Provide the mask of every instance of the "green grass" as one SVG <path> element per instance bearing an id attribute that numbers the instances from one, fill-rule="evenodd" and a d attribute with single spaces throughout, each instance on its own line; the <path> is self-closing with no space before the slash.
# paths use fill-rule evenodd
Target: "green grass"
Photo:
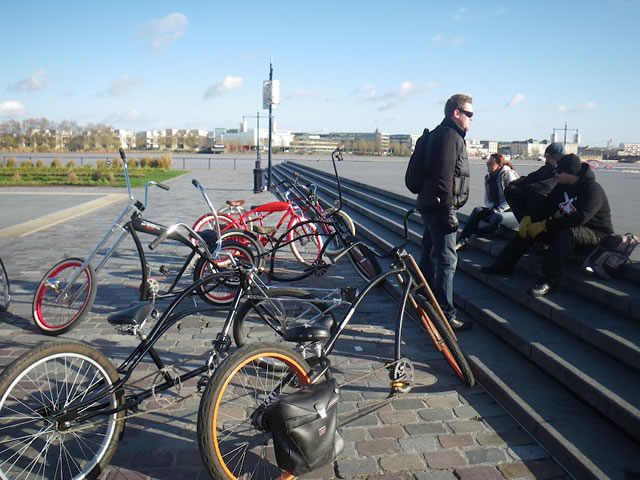
<path id="1" fill-rule="evenodd" d="M 108 186 L 121 187 L 126 186 L 123 168 L 103 168 L 81 167 L 71 168 L 29 167 L 0 167 L 0 186 L 13 185 L 27 186 L 46 185 Z M 172 178 L 189 173 L 188 171 L 176 171 L 157 168 L 129 168 L 129 176 L 132 187 L 143 187 L 149 179 L 158 182 L 163 182 Z"/>

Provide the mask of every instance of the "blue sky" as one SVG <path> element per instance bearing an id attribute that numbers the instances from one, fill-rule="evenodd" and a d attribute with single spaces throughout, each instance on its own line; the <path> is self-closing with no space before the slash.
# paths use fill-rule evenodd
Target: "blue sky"
<path id="1" fill-rule="evenodd" d="M 5 2 L 0 37 L 5 52 L 0 67 L 0 121 L 45 117 L 53 121 L 73 120 L 80 124 L 101 123 L 128 129 L 237 127 L 243 115 L 267 114 L 262 108 L 262 82 L 269 77 L 269 58 L 273 57 L 274 77 L 281 83 L 281 103 L 273 113 L 278 128 L 299 131 L 372 131 L 378 128 L 385 133 L 420 133 L 423 127 L 432 128 L 442 120 L 444 100 L 454 93 L 472 93 L 475 112 L 469 138 L 501 140 L 547 139 L 554 128 L 579 129 L 582 145 L 604 145 L 608 142 L 640 142 L 640 59 L 640 0 L 488 1 L 431 2 L 425 1 L 260 1 L 224 2 L 216 0 L 183 2 L 113 1 L 107 2 Z"/>

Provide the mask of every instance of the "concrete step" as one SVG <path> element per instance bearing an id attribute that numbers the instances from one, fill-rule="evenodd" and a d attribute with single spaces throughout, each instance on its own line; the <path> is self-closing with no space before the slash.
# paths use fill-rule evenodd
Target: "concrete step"
<path id="1" fill-rule="evenodd" d="M 520 261 L 515 276 L 488 276 L 480 271 L 480 266 L 490 264 L 508 240 L 504 236 L 491 238 L 473 238 L 468 248 L 460 252 L 455 292 L 457 306 L 474 318 L 478 328 L 460 335 L 460 342 L 478 377 L 484 379 L 487 389 L 504 403 L 512 414 L 524 425 L 579 478 L 624 478 L 625 469 L 631 472 L 640 449 L 640 389 L 635 385 L 640 385 L 640 329 L 638 323 L 640 292 L 636 283 L 626 277 L 606 282 L 588 277 L 575 264 L 557 291 L 538 300 L 525 293 L 539 272 L 540 257 L 528 254 Z M 357 233 L 383 251 L 402 242 L 401 216 L 413 205 L 413 199 L 394 194 L 385 198 L 383 190 L 341 179 L 345 208 L 357 224 Z M 305 166 L 282 165 L 284 173 L 291 167 L 318 185 L 318 192 L 328 203 L 337 197 L 334 177 Z M 422 228 L 419 216 L 414 216 L 411 223 L 409 251 L 418 258 Z M 549 408 L 560 397 L 560 412 L 574 412 L 581 421 L 568 421 L 567 416 L 554 414 Z M 589 433 L 596 432 L 608 442 L 601 446 Z M 509 352 L 502 362 L 495 358 L 495 352 Z M 477 335 L 482 337 L 481 345 L 468 339 Z M 459 215 L 463 223 L 467 216 Z"/>

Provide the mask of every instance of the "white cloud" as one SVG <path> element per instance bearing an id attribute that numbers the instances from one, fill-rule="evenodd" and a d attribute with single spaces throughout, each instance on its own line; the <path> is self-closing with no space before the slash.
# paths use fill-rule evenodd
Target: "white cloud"
<path id="1" fill-rule="evenodd" d="M 392 90 L 380 95 L 374 93 L 365 99 L 368 101 L 379 102 L 383 103 L 377 110 L 386 110 L 407 102 L 426 89 L 438 88 L 438 84 L 435 82 L 431 82 L 420 84 L 416 84 L 409 81 L 403 81 L 399 88 Z"/>
<path id="2" fill-rule="evenodd" d="M 507 13 L 507 9 L 504 7 L 499 7 L 496 11 L 496 15 L 501 16 L 501 15 L 505 15 Z"/>
<path id="3" fill-rule="evenodd" d="M 466 15 L 468 10 L 467 9 L 466 7 L 461 7 L 459 8 L 458 8 L 454 15 L 451 17 L 455 20 L 458 20 L 465 16 Z"/>
<path id="4" fill-rule="evenodd" d="M 43 69 L 39 69 L 31 74 L 29 77 L 18 82 L 14 85 L 9 86 L 9 91 L 32 91 L 39 90 L 47 86 L 50 82 L 49 76 L 47 72 Z"/>
<path id="5" fill-rule="evenodd" d="M 559 105 L 555 107 L 555 110 L 558 112 L 563 113 L 568 111 L 568 108 L 564 105 Z"/>
<path id="6" fill-rule="evenodd" d="M 140 37 L 144 38 L 149 45 L 154 50 L 162 50 L 170 45 L 183 35 L 187 31 L 189 22 L 186 16 L 180 13 L 172 13 L 163 18 L 153 20 L 143 27 L 138 33 Z"/>
<path id="7" fill-rule="evenodd" d="M 451 40 L 452 45 L 457 46 L 455 47 L 461 46 L 465 44 L 465 39 L 462 37 L 456 37 Z"/>
<path id="8" fill-rule="evenodd" d="M 241 88 L 243 85 L 243 81 L 242 77 L 226 76 L 223 81 L 209 87 L 207 89 L 204 94 L 204 98 L 208 98 L 218 96 L 226 91 Z"/>
<path id="9" fill-rule="evenodd" d="M 112 97 L 121 96 L 125 96 L 128 92 L 131 87 L 137 84 L 142 83 L 140 80 L 132 79 L 125 75 L 113 81 L 107 90 L 106 90 L 105 94 Z"/>
<path id="10" fill-rule="evenodd" d="M 0 104 L 0 117 L 8 117 L 20 115 L 24 113 L 25 109 L 24 105 L 18 101 L 5 101 Z"/>
<path id="11" fill-rule="evenodd" d="M 527 97 L 525 95 L 521 93 L 516 93 L 509 102 L 507 106 L 511 108 L 516 106 L 524 102 L 525 101 Z"/>
<path id="12" fill-rule="evenodd" d="M 590 101 L 586 103 L 582 106 L 583 110 L 590 110 L 594 109 L 598 107 L 598 104 L 594 101 Z"/>
<path id="13" fill-rule="evenodd" d="M 435 35 L 431 40 L 432 43 L 439 43 L 444 39 L 444 35 L 441 33 L 439 33 Z"/>
<path id="14" fill-rule="evenodd" d="M 376 97 L 376 89 L 374 84 L 369 83 L 365 83 L 356 88 L 352 93 L 352 95 L 359 96 L 363 96 L 365 99 L 374 98 Z"/>

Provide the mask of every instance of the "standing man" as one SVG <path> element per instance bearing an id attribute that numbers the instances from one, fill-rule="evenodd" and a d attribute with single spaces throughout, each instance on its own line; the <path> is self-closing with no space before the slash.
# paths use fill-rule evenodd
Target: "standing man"
<path id="1" fill-rule="evenodd" d="M 417 198 L 417 208 L 421 214 L 425 228 L 422 241 L 422 254 L 419 265 L 422 271 L 433 290 L 443 312 L 454 329 L 461 330 L 471 328 L 471 323 L 456 319 L 456 310 L 453 303 L 453 280 L 457 264 L 456 237 L 458 222 L 456 211 L 466 203 L 469 197 L 469 169 L 465 138 L 473 115 L 472 96 L 456 94 L 447 100 L 444 110 L 445 118 L 428 136 L 424 156 L 424 179 L 422 188 Z"/>

